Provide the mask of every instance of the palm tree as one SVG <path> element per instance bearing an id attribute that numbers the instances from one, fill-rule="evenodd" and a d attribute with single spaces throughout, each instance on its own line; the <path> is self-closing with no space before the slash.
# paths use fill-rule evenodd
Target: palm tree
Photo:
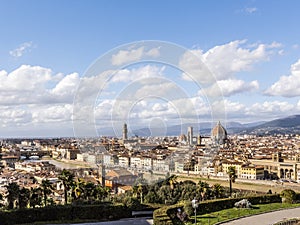
<path id="1" fill-rule="evenodd" d="M 216 198 L 221 198 L 223 196 L 224 190 L 224 188 L 219 184 L 217 183 L 213 185 L 212 188 L 214 195 Z"/>
<path id="2" fill-rule="evenodd" d="M 198 188 L 201 195 L 201 199 L 204 200 L 206 199 L 208 194 L 209 194 L 210 190 L 209 184 L 200 180 L 198 183 Z"/>
<path id="3" fill-rule="evenodd" d="M 78 178 L 75 186 L 74 187 L 74 191 L 73 189 L 76 200 L 77 199 L 78 199 L 82 198 L 84 194 L 84 190 L 85 182 L 83 179 L 79 178 Z"/>
<path id="4" fill-rule="evenodd" d="M 102 193 L 102 200 L 108 197 L 109 197 L 110 200 L 110 196 L 111 190 L 109 187 L 102 187 L 103 192 Z"/>
<path id="5" fill-rule="evenodd" d="M 140 183 L 139 182 L 137 192 L 139 193 L 140 197 L 140 202 L 142 205 L 143 201 L 143 193 L 144 189 L 142 184 Z"/>
<path id="6" fill-rule="evenodd" d="M 30 193 L 31 193 L 29 201 L 30 207 L 36 208 L 34 207 L 38 206 L 42 206 L 42 194 L 43 196 L 42 189 L 39 187 L 35 188 L 31 188 Z"/>
<path id="7" fill-rule="evenodd" d="M 230 166 L 229 168 L 228 166 L 228 170 L 227 172 L 229 176 L 229 185 L 230 197 L 232 194 L 232 183 L 234 183 L 236 178 L 237 178 L 236 171 L 235 167 L 234 166 Z"/>
<path id="8" fill-rule="evenodd" d="M 46 180 L 42 180 L 41 186 L 41 190 L 43 195 L 43 201 L 45 207 L 47 205 L 47 201 L 48 195 L 52 194 L 54 189 L 51 183 L 48 179 L 44 179 Z"/>
<path id="9" fill-rule="evenodd" d="M 90 198 L 94 196 L 95 189 L 96 187 L 94 183 L 90 182 L 89 182 L 85 184 L 84 187 L 84 196 L 86 200 L 91 200 Z"/>
<path id="10" fill-rule="evenodd" d="M 94 186 L 96 187 L 95 188 L 93 194 L 94 199 L 99 200 L 101 200 L 104 193 L 104 188 L 99 184 L 98 184 Z"/>
<path id="11" fill-rule="evenodd" d="M 30 190 L 26 188 L 22 187 L 24 188 L 20 189 L 18 198 L 19 204 L 19 208 L 27 208 L 28 206 L 29 201 L 30 197 Z"/>
<path id="12" fill-rule="evenodd" d="M 71 188 L 75 186 L 74 179 L 75 176 L 69 171 L 65 169 L 64 169 L 61 174 L 60 174 L 58 178 L 62 181 L 64 189 L 64 196 L 65 204 L 69 203 L 68 202 L 68 192 L 73 189 Z"/>
<path id="13" fill-rule="evenodd" d="M 8 202 L 8 209 L 13 209 L 16 205 L 16 201 L 18 200 L 20 191 L 20 186 L 15 182 L 13 182 L 6 185 L 7 191 L 8 193 L 6 197 Z"/>

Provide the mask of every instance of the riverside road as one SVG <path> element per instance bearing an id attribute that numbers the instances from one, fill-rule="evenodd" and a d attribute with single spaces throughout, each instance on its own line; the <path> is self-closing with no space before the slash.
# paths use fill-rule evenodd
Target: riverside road
<path id="1" fill-rule="evenodd" d="M 271 225 L 284 220 L 289 219 L 296 218 L 300 218 L 300 207 L 298 208 L 288 209 L 277 211 L 247 217 L 239 219 L 224 223 L 221 224 L 224 225 L 257 225 L 255 224 L 264 225 Z"/>
<path id="2" fill-rule="evenodd" d="M 284 220 L 295 218 L 300 218 L 300 207 L 296 208 L 290 209 L 288 209 L 277 211 L 256 215 L 251 216 L 231 221 L 222 223 L 222 225 L 257 225 L 255 224 L 264 225 L 271 225 Z M 69 224 L 60 224 L 63 225 L 153 225 L 153 219 L 149 217 L 143 217 L 139 218 L 132 218 L 122 219 L 117 221 L 97 222 L 93 223 Z M 53 224 L 49 224 L 47 225 L 51 225 Z"/>

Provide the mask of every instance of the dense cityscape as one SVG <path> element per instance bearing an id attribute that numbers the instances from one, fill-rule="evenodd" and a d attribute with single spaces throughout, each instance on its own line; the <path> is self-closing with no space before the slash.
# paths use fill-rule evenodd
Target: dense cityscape
<path id="1" fill-rule="evenodd" d="M 6 139 L 1 141 L 1 165 L 2 170 L 0 180 L 1 196 L 7 196 L 8 187 L 13 183 L 22 188 L 34 190 L 46 181 L 53 187 L 46 200 L 51 200 L 53 204 L 64 204 L 64 184 L 61 175 L 62 171 L 68 170 L 79 180 L 94 186 L 100 185 L 106 192 L 105 197 L 122 193 L 129 191 L 142 180 L 146 184 L 157 182 L 159 177 L 166 179 L 173 175 L 179 176 L 181 175 L 207 178 L 222 179 L 228 179 L 228 171 L 231 166 L 235 168 L 237 180 L 272 182 L 276 185 L 283 184 L 298 190 L 299 186 L 295 184 L 300 181 L 300 135 L 292 135 L 261 136 L 247 135 L 234 135 L 228 136 L 225 128 L 218 122 L 212 130 L 210 136 L 194 135 L 193 127 L 188 127 L 187 133 L 174 137 L 128 137 L 127 124 L 123 128 L 123 134 L 121 138 L 109 137 L 78 139 L 66 138 L 44 139 Z M 6 206 L 11 203 L 9 198 L 3 198 L 2 205 Z M 14 207 L 18 202 L 15 198 Z"/>

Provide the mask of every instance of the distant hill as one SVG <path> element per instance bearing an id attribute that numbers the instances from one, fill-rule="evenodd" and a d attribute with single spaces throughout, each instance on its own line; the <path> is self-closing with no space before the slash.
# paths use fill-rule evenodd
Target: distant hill
<path id="1" fill-rule="evenodd" d="M 146 128 L 138 129 L 133 131 L 134 135 L 139 136 L 177 136 L 181 134 L 187 134 L 187 130 L 189 126 L 193 127 L 194 134 L 195 136 L 199 134 L 204 135 L 210 135 L 212 128 L 216 125 L 209 122 L 203 122 L 199 123 L 194 123 L 170 126 L 165 129 L 157 128 L 150 128 L 152 129 Z M 241 132 L 247 129 L 261 124 L 265 122 L 260 122 L 250 123 L 244 124 L 236 122 L 229 122 L 227 123 L 226 124 L 226 129 L 228 133 L 229 134 L 233 134 Z"/>
<path id="2" fill-rule="evenodd" d="M 249 128 L 244 130 L 245 131 L 241 131 L 241 133 L 245 133 L 261 135 L 266 134 L 291 134 L 300 133 L 300 115 L 292 115 L 294 116 L 284 117 L 286 118 L 277 119 L 255 126 Z"/>
<path id="3" fill-rule="evenodd" d="M 284 134 L 293 134 L 300 133 L 300 115 L 295 115 L 287 117 L 273 120 L 268 122 L 262 121 L 251 123 L 246 123 L 244 124 L 236 122 L 228 122 L 226 125 L 226 129 L 229 134 L 252 134 L 261 135 Z M 201 135 L 210 135 L 211 130 L 214 125 L 209 122 L 202 122 L 200 123 L 195 123 L 179 125 L 170 126 L 163 130 L 160 128 L 144 128 L 132 131 L 136 136 L 177 136 L 180 134 L 187 134 L 187 130 L 190 125 L 194 128 L 194 134 L 195 136 L 200 132 Z"/>
<path id="4" fill-rule="evenodd" d="M 245 123 L 245 124 L 237 122 L 229 122 L 223 125 L 226 129 L 228 134 L 252 134 L 261 135 L 284 134 L 293 134 L 300 133 L 300 115 L 296 115 L 287 117 L 273 120 L 269 121 L 262 121 L 251 123 Z M 216 125 L 209 122 L 203 122 L 199 123 L 193 123 L 178 125 L 169 126 L 165 128 L 161 127 L 155 128 L 151 127 L 151 131 L 149 128 L 145 128 L 130 130 L 129 135 L 132 136 L 146 137 L 153 136 L 177 136 L 181 134 L 187 134 L 187 130 L 189 126 L 193 126 L 194 134 L 195 136 L 199 134 L 199 130 L 202 136 L 206 136 L 210 135 L 212 128 Z M 115 130 L 110 127 L 107 127 L 99 129 L 99 135 L 114 136 L 116 135 Z M 116 134 L 120 136 L 122 131 L 120 130 L 118 134 Z"/>

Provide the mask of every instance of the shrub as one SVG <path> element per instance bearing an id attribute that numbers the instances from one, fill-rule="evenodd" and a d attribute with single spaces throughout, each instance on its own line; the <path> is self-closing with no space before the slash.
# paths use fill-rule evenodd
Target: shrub
<path id="1" fill-rule="evenodd" d="M 294 191 L 290 189 L 286 189 L 282 191 L 280 195 L 282 197 L 282 201 L 283 203 L 287 203 L 291 204 L 295 202 L 296 198 L 296 194 L 295 191 Z"/>
<path id="2" fill-rule="evenodd" d="M 190 217 L 194 211 L 189 200 L 185 202 L 169 206 L 166 206 L 154 211 L 154 215 L 153 217 L 155 225 L 160 225 L 169 223 L 172 224 L 180 224 L 181 221 L 178 221 L 176 215 L 178 208 L 182 208 Z M 205 214 L 218 211 L 225 209 L 233 208 L 235 202 L 242 200 L 244 198 L 227 198 L 229 199 L 208 200 L 210 201 L 200 202 L 197 209 L 197 214 Z M 246 199 L 254 205 L 259 204 L 263 204 L 281 202 L 280 195 L 276 194 L 272 195 L 268 194 L 270 195 L 258 196 L 249 197 Z"/>
<path id="3" fill-rule="evenodd" d="M 83 220 L 103 220 L 116 219 L 123 218 L 131 216 L 131 210 L 124 206 L 115 206 L 108 204 L 101 204 L 103 205 L 98 205 L 66 206 L 53 206 L 42 208 L 37 208 L 23 209 L 11 211 L 4 211 L 0 212 L 0 224 L 5 225 L 22 224 L 26 223 L 30 224 L 34 222 L 57 221 L 64 222 L 62 221 Z"/>
<path id="4" fill-rule="evenodd" d="M 128 196 L 124 198 L 122 202 L 125 206 L 133 210 L 137 210 L 141 208 L 141 204 L 139 200 L 136 198 L 130 197 Z"/>

